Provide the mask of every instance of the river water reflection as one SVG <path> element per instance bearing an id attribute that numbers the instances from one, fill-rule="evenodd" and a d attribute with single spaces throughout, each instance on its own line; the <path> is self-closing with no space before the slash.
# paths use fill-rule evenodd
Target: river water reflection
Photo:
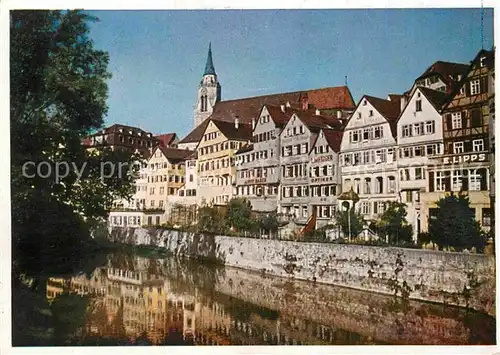
<path id="1" fill-rule="evenodd" d="M 67 279 L 50 278 L 47 285 L 47 298 L 51 302 L 65 292 L 86 297 L 90 300 L 80 327 L 72 336 L 71 344 L 101 344 L 114 343 L 124 345 L 131 344 L 254 345 L 289 345 L 430 344 L 495 344 L 495 318 L 453 307 L 411 301 L 403 303 L 400 299 L 366 292 L 299 281 L 293 282 L 232 268 L 209 266 L 187 260 L 146 258 L 119 253 L 109 254 L 106 266 L 95 269 L 91 275 L 82 275 Z"/>

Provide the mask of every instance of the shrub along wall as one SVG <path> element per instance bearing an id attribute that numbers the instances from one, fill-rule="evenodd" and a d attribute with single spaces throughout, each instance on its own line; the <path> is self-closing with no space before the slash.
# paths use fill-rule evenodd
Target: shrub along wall
<path id="1" fill-rule="evenodd" d="M 184 256 L 220 262 L 226 265 L 260 272 L 276 276 L 300 279 L 388 294 L 394 294 L 404 297 L 468 307 L 493 315 L 495 314 L 495 262 L 493 256 L 412 249 L 319 243 L 311 243 L 219 236 L 211 236 L 158 229 L 128 228 L 114 228 L 110 229 L 109 237 L 111 241 L 136 245 L 146 245 L 164 248 L 175 255 Z"/>

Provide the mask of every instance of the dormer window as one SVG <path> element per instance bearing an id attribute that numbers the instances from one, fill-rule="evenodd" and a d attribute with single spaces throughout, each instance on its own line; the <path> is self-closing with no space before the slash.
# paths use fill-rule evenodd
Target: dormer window
<path id="1" fill-rule="evenodd" d="M 369 113 L 369 117 L 373 117 L 373 110 L 370 110 Z"/>
<path id="2" fill-rule="evenodd" d="M 365 100 L 363 100 L 363 106 L 366 106 L 367 105 L 367 101 Z"/>
<path id="3" fill-rule="evenodd" d="M 484 67 L 485 65 L 485 63 L 486 57 L 481 57 L 480 60 L 480 67 Z"/>

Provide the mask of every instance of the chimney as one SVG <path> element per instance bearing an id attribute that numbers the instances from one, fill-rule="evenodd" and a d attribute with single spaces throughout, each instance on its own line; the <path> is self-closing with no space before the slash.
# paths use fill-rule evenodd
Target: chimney
<path id="1" fill-rule="evenodd" d="M 234 122 L 235 128 L 238 129 L 239 127 L 239 118 L 240 117 L 236 116 Z"/>
<path id="2" fill-rule="evenodd" d="M 291 107 L 291 105 L 289 101 L 286 102 L 286 107 L 289 108 Z"/>
<path id="3" fill-rule="evenodd" d="M 321 113 L 319 109 L 316 109 L 315 114 L 315 115 L 319 115 L 317 116 L 321 115 Z"/>
<path id="4" fill-rule="evenodd" d="M 284 114 L 286 111 L 285 104 L 284 106 L 283 104 L 279 106 L 281 106 L 281 110 Z"/>
<path id="5" fill-rule="evenodd" d="M 341 120 L 342 118 L 342 112 L 343 111 L 339 110 L 337 112 L 337 119 Z"/>

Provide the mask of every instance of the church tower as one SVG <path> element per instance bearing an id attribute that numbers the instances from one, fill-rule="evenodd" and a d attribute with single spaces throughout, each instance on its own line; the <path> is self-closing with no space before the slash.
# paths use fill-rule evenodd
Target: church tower
<path id="1" fill-rule="evenodd" d="M 207 59 L 205 68 L 202 79 L 198 88 L 197 99 L 194 112 L 194 126 L 196 127 L 209 117 L 212 114 L 215 104 L 221 100 L 221 87 L 217 79 L 217 77 L 213 63 L 211 47 L 211 42 L 209 46 Z"/>

